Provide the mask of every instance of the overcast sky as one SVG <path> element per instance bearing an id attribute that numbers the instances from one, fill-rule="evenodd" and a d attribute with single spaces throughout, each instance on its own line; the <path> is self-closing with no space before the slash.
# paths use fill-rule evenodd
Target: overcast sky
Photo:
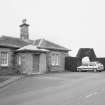
<path id="1" fill-rule="evenodd" d="M 71 55 L 71 56 L 75 56 L 76 55 L 79 48 L 94 48 L 95 52 L 98 57 L 105 57 L 105 30 L 105 0 L 0 0 L 0 36 L 5 35 L 9 36 L 18 37 L 20 36 L 20 32 L 19 25 L 21 24 L 21 20 L 25 18 L 27 19 L 27 23 L 31 24 L 30 25 L 30 31 L 29 29 L 30 34 L 30 38 L 33 39 L 43 38 L 61 45 L 66 47 L 72 50 Z"/>

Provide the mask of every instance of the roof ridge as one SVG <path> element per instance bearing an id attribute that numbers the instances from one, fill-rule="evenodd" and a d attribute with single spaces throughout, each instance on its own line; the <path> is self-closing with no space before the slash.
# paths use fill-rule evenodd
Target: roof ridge
<path id="1" fill-rule="evenodd" d="M 60 45 L 57 43 L 51 42 L 53 41 L 45 40 L 48 41 L 50 43 L 55 45 L 59 47 L 69 49 L 65 47 L 61 45 Z"/>
<path id="2" fill-rule="evenodd" d="M 2 34 L 1 38 L 5 37 L 3 38 L 10 38 L 19 39 L 21 38 L 9 36 L 3 35 Z"/>
<path id="3" fill-rule="evenodd" d="M 43 39 L 40 39 L 40 41 L 38 47 L 40 47 L 40 48 L 51 48 L 47 46 L 47 47 L 45 47 L 47 45 L 45 44 L 46 42 L 53 45 L 53 46 L 57 46 L 56 49 L 59 49 L 59 50 L 62 49 L 62 50 L 69 50 L 70 51 L 68 48 L 62 46 L 51 41 L 47 40 L 43 38 Z M 42 45 L 42 43 L 44 44 Z M 59 47 L 59 48 L 57 48 L 57 47 Z M 55 48 L 55 47 L 54 47 Z"/>
<path id="4" fill-rule="evenodd" d="M 70 50 L 65 47 L 62 46 L 51 41 L 47 40 L 43 38 L 38 39 L 34 40 L 31 40 L 25 41 L 19 38 L 15 37 L 6 36 L 2 36 L 2 38 L 0 38 L 1 39 L 2 39 L 0 42 L 0 44 L 4 43 L 2 44 L 7 43 L 5 45 L 11 44 L 16 45 L 20 47 L 22 47 L 29 44 L 35 45 L 40 48 L 51 49 L 58 50 L 62 50 L 67 51 L 65 50 L 70 51 Z"/>
<path id="5" fill-rule="evenodd" d="M 42 43 L 43 43 L 45 39 L 40 39 L 40 41 L 38 47 L 40 47 Z"/>
<path id="6" fill-rule="evenodd" d="M 26 41 L 27 40 L 22 40 L 21 38 L 17 37 L 15 37 L 3 35 L 3 36 L 0 37 L 3 38 L 9 38 L 14 39 L 25 42 L 29 42 L 34 41 L 30 39 Z"/>

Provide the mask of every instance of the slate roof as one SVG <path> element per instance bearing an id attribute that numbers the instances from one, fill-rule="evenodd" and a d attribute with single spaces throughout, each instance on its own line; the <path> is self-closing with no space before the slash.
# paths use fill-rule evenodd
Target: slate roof
<path id="1" fill-rule="evenodd" d="M 59 50 L 64 51 L 68 51 L 70 50 L 66 48 L 54 43 L 44 39 L 31 40 L 25 41 L 19 38 L 5 36 L 1 36 L 3 37 L 0 37 L 0 46 L 7 47 L 19 48 L 32 44 L 38 47 L 38 48 L 52 50 Z"/>
<path id="2" fill-rule="evenodd" d="M 10 37 L 6 36 L 2 36 L 1 38 L 0 36 L 0 46 L 9 47 L 19 48 L 25 46 L 29 44 L 30 44 L 34 43 L 30 40 L 31 41 L 24 41 L 19 38 Z"/>
<path id="3" fill-rule="evenodd" d="M 54 43 L 44 39 L 39 39 L 35 41 L 34 44 L 38 46 L 40 48 L 51 50 L 56 50 L 67 51 L 71 51 L 69 49 Z"/>
<path id="4" fill-rule="evenodd" d="M 37 46 L 33 45 L 29 45 L 22 47 L 16 51 L 19 51 L 17 52 L 22 51 L 31 51 L 44 52 L 50 52 L 48 50 L 44 49 L 39 49 Z"/>

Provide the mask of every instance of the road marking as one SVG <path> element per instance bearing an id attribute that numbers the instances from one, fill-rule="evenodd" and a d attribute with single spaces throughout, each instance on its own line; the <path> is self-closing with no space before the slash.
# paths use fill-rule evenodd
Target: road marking
<path id="1" fill-rule="evenodd" d="M 97 92 L 93 92 L 95 93 L 92 93 L 86 96 L 86 98 L 88 98 L 92 96 L 97 94 Z"/>

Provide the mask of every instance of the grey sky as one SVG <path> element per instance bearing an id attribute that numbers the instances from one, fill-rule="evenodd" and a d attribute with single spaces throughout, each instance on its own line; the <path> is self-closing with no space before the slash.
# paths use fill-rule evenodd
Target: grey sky
<path id="1" fill-rule="evenodd" d="M 94 48 L 98 57 L 105 57 L 105 47 L 104 49 L 105 41 L 104 37 L 105 35 L 105 0 L 0 0 L 0 36 L 5 35 L 17 37 L 19 37 L 20 33 L 19 26 L 21 23 L 22 18 L 26 18 L 28 23 L 30 24 L 30 37 L 31 39 L 44 38 L 46 39 L 57 43 L 68 48 L 72 49 L 71 55 L 75 56 L 76 55 L 79 48 L 85 47 L 89 47 Z"/>

